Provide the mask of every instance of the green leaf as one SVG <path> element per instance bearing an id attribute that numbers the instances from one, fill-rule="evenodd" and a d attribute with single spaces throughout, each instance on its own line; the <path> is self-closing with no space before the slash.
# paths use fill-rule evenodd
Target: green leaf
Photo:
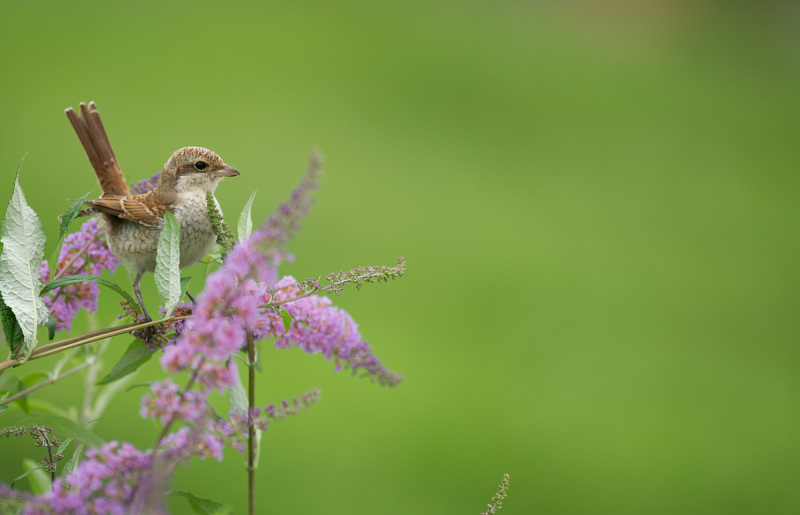
<path id="1" fill-rule="evenodd" d="M 215 262 L 220 265 L 221 265 L 225 264 L 222 258 L 222 254 L 216 253 L 212 253 L 207 256 L 211 259 L 211 262 Z"/>
<path id="2" fill-rule="evenodd" d="M 97 396 L 89 412 L 89 417 L 99 419 L 118 394 L 126 390 L 133 378 L 131 374 L 104 387 Z"/>
<path id="3" fill-rule="evenodd" d="M 130 303 L 137 312 L 139 312 L 138 302 L 129 294 L 118 285 L 110 281 L 93 276 L 85 275 L 69 275 L 58 279 L 48 283 L 43 287 L 41 293 L 44 294 L 56 288 L 79 282 L 93 282 L 107 287 L 121 295 L 124 299 Z"/>
<path id="4" fill-rule="evenodd" d="M 194 513 L 202 515 L 210 515 L 220 513 L 220 510 L 225 507 L 221 504 L 211 500 L 198 497 L 189 492 L 183 491 L 172 491 L 167 495 L 179 497 L 184 497 L 188 502 L 194 512 Z"/>
<path id="5" fill-rule="evenodd" d="M 251 235 L 253 226 L 251 215 L 251 210 L 254 198 L 258 190 L 256 188 L 253 192 L 244 207 L 240 215 L 238 222 L 238 238 L 240 242 L 246 240 Z"/>
<path id="6" fill-rule="evenodd" d="M 72 221 L 77 217 L 81 210 L 87 197 L 92 192 L 88 192 L 72 204 L 61 217 L 61 222 L 59 238 L 53 253 L 51 261 L 57 264 L 62 245 Z"/>
<path id="7" fill-rule="evenodd" d="M 172 213 L 165 212 L 163 227 L 158 240 L 155 273 L 155 278 L 158 292 L 165 304 L 167 317 L 171 316 L 172 312 L 180 301 L 181 295 L 180 260 L 180 224 Z"/>
<path id="8" fill-rule="evenodd" d="M 237 369 L 237 373 L 233 374 L 234 383 L 229 390 L 229 411 L 239 411 L 243 413 L 248 413 L 248 404 L 247 395 Z"/>
<path id="9" fill-rule="evenodd" d="M 10 487 L 13 489 L 16 483 L 31 474 L 44 468 L 42 466 L 38 465 L 32 460 L 24 458 L 23 463 L 28 470 L 15 478 L 10 483 Z M 32 489 L 34 493 L 41 494 L 50 490 L 40 491 L 42 486 L 41 482 L 36 479 L 36 474 L 30 480 Z"/>
<path id="10" fill-rule="evenodd" d="M 190 282 L 192 278 L 190 277 L 182 277 L 181 280 L 181 291 L 180 298 L 182 299 L 186 294 L 187 289 Z"/>
<path id="11" fill-rule="evenodd" d="M 70 419 L 58 416 L 50 416 L 42 419 L 42 425 L 51 426 L 57 431 L 73 437 L 93 447 L 99 447 L 105 443 L 103 439 L 94 432 Z"/>
<path id="12" fill-rule="evenodd" d="M 28 205 L 19 183 L 19 167 L 18 167 L 12 196 L 7 208 L 0 232 L 0 240 L 4 246 L 0 258 L 0 291 L 7 306 L 11 308 L 22 330 L 24 344 L 23 351 L 26 359 L 37 345 L 37 328 L 46 321 L 48 314 L 40 294 L 42 283 L 39 268 L 44 256 L 45 237 L 40 220 L 36 214 Z"/>
<path id="13" fill-rule="evenodd" d="M 287 334 L 290 330 L 292 321 L 293 320 L 290 314 L 283 308 L 279 308 L 279 313 L 282 319 L 284 326 L 285 331 Z"/>
<path id="14" fill-rule="evenodd" d="M 2 318 L 3 333 L 12 353 L 16 350 L 23 337 L 22 330 L 11 308 L 6 305 L 2 298 L 2 294 L 0 294 L 0 318 Z"/>
<path id="15" fill-rule="evenodd" d="M 152 382 L 147 382 L 143 383 L 136 383 L 129 386 L 125 389 L 125 393 L 126 392 L 130 391 L 136 388 L 150 388 Z"/>
<path id="16" fill-rule="evenodd" d="M 57 329 L 57 320 L 53 315 L 49 315 L 47 320 L 48 336 L 49 340 L 53 340 Z"/>
<path id="17" fill-rule="evenodd" d="M 229 411 L 236 411 L 247 414 L 249 411 L 249 405 L 247 393 L 240 378 L 238 372 L 233 374 L 234 378 L 234 382 L 229 391 Z M 262 432 L 263 431 L 255 427 L 256 443 L 256 451 L 255 455 L 254 466 L 257 466 L 260 453 L 260 447 Z M 255 367 L 255 364 L 250 365 Z"/>
<path id="18" fill-rule="evenodd" d="M 49 374 L 44 372 L 38 371 L 29 374 L 22 378 L 22 382 L 25 388 L 30 387 L 38 383 L 50 378 Z"/>
<path id="19" fill-rule="evenodd" d="M 61 472 L 62 474 L 62 483 L 64 486 L 68 486 L 66 483 L 66 478 L 74 471 L 83 452 L 85 445 L 83 442 L 79 442 L 75 450 L 70 458 L 67 462 L 63 467 Z"/>
<path id="20" fill-rule="evenodd" d="M 116 363 L 109 374 L 96 383 L 98 385 L 104 385 L 115 381 L 132 373 L 151 358 L 153 353 L 148 347 L 146 343 L 140 340 L 134 340 L 129 346 L 122 358 Z"/>
<path id="21" fill-rule="evenodd" d="M 58 448 L 56 453 L 59 454 L 63 454 L 66 449 L 71 443 L 74 439 L 74 437 L 69 437 L 65 440 L 64 440 Z"/>

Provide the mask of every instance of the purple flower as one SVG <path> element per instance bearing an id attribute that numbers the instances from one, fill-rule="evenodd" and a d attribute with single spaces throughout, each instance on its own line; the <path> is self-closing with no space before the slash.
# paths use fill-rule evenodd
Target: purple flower
<path id="1" fill-rule="evenodd" d="M 25 514 L 51 513 L 73 514 L 94 513 L 124 514 L 129 501 L 134 492 L 137 478 L 151 467 L 151 458 L 149 454 L 139 450 L 127 443 L 109 442 L 101 447 L 87 450 L 85 459 L 67 479 L 68 489 L 59 481 L 53 483 L 51 492 L 39 496 L 26 507 Z"/>
<path id="2" fill-rule="evenodd" d="M 104 243 L 105 229 L 101 227 L 98 218 L 91 218 L 82 225 L 80 231 L 67 236 L 61 249 L 56 269 L 56 277 L 80 274 L 98 276 L 107 268 L 112 274 L 120 262 Z M 56 329 L 71 331 L 71 323 L 81 308 L 93 313 L 97 308 L 99 289 L 98 284 L 85 282 L 67 285 L 47 293 L 43 298 L 48 310 L 56 319 Z M 49 264 L 45 261 L 40 264 L 40 273 L 45 284 L 50 281 Z"/>
<path id="3" fill-rule="evenodd" d="M 150 190 L 154 188 L 158 183 L 160 172 L 157 172 L 148 179 L 142 180 L 133 185 L 130 186 L 131 193 L 135 195 L 145 193 Z"/>

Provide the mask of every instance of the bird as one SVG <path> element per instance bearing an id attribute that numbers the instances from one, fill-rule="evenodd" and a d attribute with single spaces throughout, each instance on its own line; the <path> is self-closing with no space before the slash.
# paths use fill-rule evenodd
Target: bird
<path id="1" fill-rule="evenodd" d="M 240 175 L 238 170 L 228 165 L 214 152 L 202 147 L 186 147 L 176 150 L 166 162 L 154 188 L 142 194 L 132 194 L 118 163 L 95 104 L 80 102 L 79 113 L 71 107 L 64 110 L 87 155 L 101 187 L 102 194 L 98 199 L 84 201 L 89 208 L 82 211 L 83 215 L 98 213 L 105 219 L 107 243 L 111 251 L 129 270 L 133 276 L 132 287 L 147 323 L 152 320 L 146 309 L 141 293 L 141 281 L 145 272 L 155 272 L 157 245 L 166 211 L 173 213 L 180 225 L 180 268 L 188 267 L 200 260 L 214 248 L 216 240 L 208 210 L 207 191 L 213 194 L 221 179 Z M 215 197 L 216 208 L 221 211 Z"/>

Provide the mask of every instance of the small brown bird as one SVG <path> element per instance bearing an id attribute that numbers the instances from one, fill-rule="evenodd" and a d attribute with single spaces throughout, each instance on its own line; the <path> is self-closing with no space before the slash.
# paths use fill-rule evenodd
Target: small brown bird
<path id="1" fill-rule="evenodd" d="M 98 179 L 103 193 L 99 199 L 84 202 L 91 207 L 86 214 L 101 212 L 107 227 L 107 241 L 111 250 L 134 274 L 133 289 L 147 320 L 151 319 L 145 308 L 140 289 L 143 272 L 153 272 L 156 264 L 157 244 L 166 210 L 173 213 L 180 224 L 180 268 L 187 267 L 202 259 L 214 246 L 216 241 L 208 212 L 206 194 L 214 191 L 222 178 L 240 175 L 238 171 L 224 162 L 216 153 L 201 147 L 185 147 L 174 152 L 165 165 L 154 188 L 144 194 L 132 195 L 121 171 L 94 103 L 80 103 L 80 114 L 71 108 L 66 109 L 66 113 L 83 146 Z"/>

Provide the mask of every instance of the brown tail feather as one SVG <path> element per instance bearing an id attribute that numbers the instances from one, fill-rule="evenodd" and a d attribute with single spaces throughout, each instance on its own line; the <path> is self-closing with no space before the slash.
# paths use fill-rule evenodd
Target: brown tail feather
<path id="1" fill-rule="evenodd" d="M 80 115 L 71 107 L 65 110 L 66 114 L 72 125 L 88 157 L 98 179 L 103 193 L 111 195 L 131 195 L 128 186 L 118 164 L 94 102 L 90 102 L 88 108 L 84 102 L 80 104 Z"/>

